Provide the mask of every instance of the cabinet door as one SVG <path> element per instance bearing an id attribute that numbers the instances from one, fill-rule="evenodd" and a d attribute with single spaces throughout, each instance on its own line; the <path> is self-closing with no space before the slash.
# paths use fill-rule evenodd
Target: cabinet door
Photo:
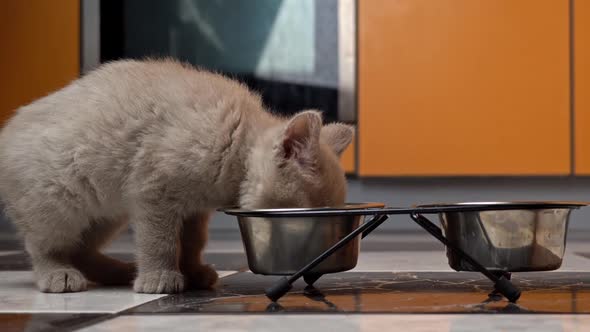
<path id="1" fill-rule="evenodd" d="M 373 0 L 359 2 L 359 175 L 366 176 L 561 175 L 571 173 L 569 73 L 569 1 L 565 0 Z"/>
<path id="2" fill-rule="evenodd" d="M 574 75 L 575 83 L 574 87 L 575 131 L 575 171 L 577 175 L 590 175 L 590 2 L 585 0 L 574 0 L 574 7 Z"/>
<path id="3" fill-rule="evenodd" d="M 80 32 L 80 11 L 79 0 L 61 0 L 57 1 L 39 0 L 5 0 L 0 2 L 0 41 L 2 45 L 0 57 L 0 125 L 13 113 L 15 109 L 64 86 L 79 75 Z"/>

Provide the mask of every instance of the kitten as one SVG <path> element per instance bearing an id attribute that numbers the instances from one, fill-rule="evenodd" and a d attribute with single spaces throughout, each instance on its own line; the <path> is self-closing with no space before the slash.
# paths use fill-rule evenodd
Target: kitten
<path id="1" fill-rule="evenodd" d="M 120 61 L 107 64 L 58 91 L 19 109 L 0 134 L 0 196 L 4 202 L 7 216 L 13 221 L 24 238 L 25 247 L 31 258 L 38 287 L 43 292 L 75 292 L 87 289 L 87 280 L 104 284 L 130 284 L 135 277 L 134 291 L 145 293 L 179 293 L 187 287 L 210 288 L 217 280 L 216 272 L 200 259 L 207 236 L 207 224 L 210 212 L 220 206 L 239 205 L 244 208 L 303 207 L 339 205 L 345 202 L 346 182 L 338 157 L 351 141 L 354 128 L 343 124 L 322 125 L 321 114 L 315 111 L 304 111 L 286 120 L 266 112 L 259 97 L 237 82 L 169 60 L 143 61 Z M 128 222 L 134 223 L 138 265 L 122 263 L 98 252 Z"/>

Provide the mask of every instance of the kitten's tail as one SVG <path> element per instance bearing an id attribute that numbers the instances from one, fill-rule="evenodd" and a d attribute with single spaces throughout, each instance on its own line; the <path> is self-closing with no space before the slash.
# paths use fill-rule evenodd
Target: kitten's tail
<path id="1" fill-rule="evenodd" d="M 136 266 L 134 263 L 124 262 L 118 260 L 110 257 L 98 252 L 96 252 L 74 260 L 74 264 L 84 275 L 88 280 L 104 285 L 130 285 L 136 276 Z"/>

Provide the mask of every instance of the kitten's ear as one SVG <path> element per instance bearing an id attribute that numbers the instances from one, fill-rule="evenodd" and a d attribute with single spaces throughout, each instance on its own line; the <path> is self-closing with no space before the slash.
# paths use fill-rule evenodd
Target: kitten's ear
<path id="1" fill-rule="evenodd" d="M 324 126 L 321 130 L 321 140 L 325 143 L 329 145 L 339 157 L 348 146 L 351 142 L 354 136 L 354 126 L 344 124 L 340 123 L 335 123 Z"/>
<path id="2" fill-rule="evenodd" d="M 319 149 L 319 145 L 320 131 L 322 127 L 322 121 L 321 114 L 316 111 L 305 111 L 295 115 L 289 121 L 286 127 L 283 137 L 282 145 L 284 157 L 288 159 L 294 159 L 303 164 L 307 164 L 314 163 Z"/>

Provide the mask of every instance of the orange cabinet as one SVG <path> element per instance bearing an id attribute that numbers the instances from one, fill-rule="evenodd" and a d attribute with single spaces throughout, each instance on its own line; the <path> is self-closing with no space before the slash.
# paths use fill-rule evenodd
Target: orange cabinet
<path id="1" fill-rule="evenodd" d="M 80 14 L 79 0 L 61 0 L 57 1 L 37 0 L 5 0 L 0 2 L 0 43 L 2 44 L 0 54 L 0 125 L 13 113 L 15 109 L 64 86 L 79 75 L 80 51 Z"/>
<path id="2" fill-rule="evenodd" d="M 578 175 L 590 175 L 590 2 L 585 0 L 575 0 L 574 3 L 574 76 L 574 83 L 575 136 L 574 144 L 575 150 L 575 173 Z"/>
<path id="3" fill-rule="evenodd" d="M 564 175 L 571 173 L 571 156 L 569 48 L 569 0 L 372 0 L 358 2 L 359 146 L 359 176 L 535 175 Z M 590 171 L 590 152 L 586 168 Z M 588 17 L 585 30 L 589 33 Z"/>

